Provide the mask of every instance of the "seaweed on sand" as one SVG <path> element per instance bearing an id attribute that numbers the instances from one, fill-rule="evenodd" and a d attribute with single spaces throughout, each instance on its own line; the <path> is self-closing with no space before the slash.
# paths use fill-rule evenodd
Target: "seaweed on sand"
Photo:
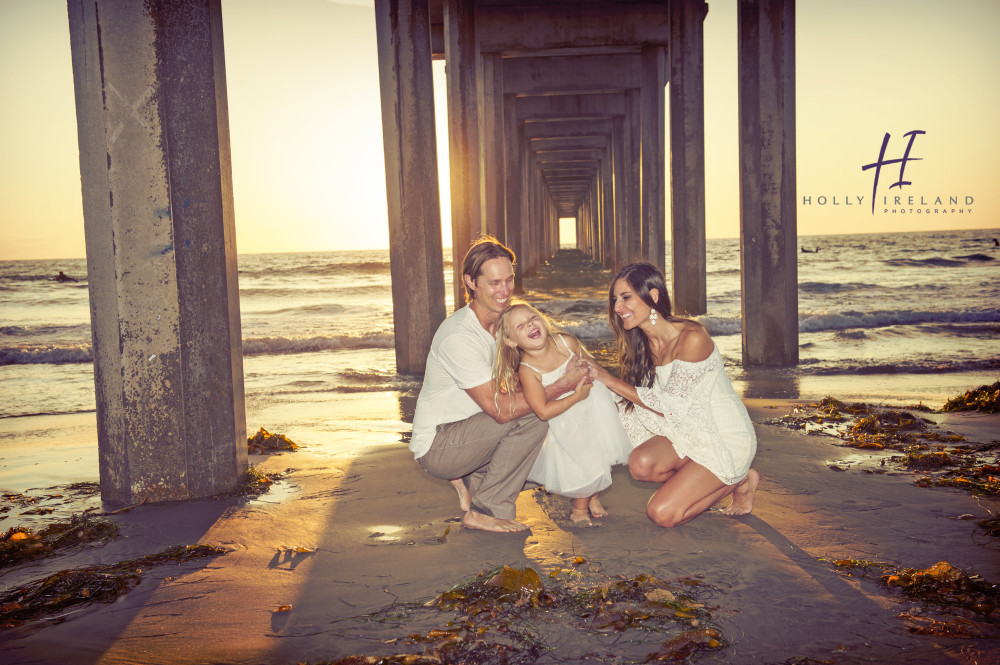
<path id="1" fill-rule="evenodd" d="M 285 434 L 275 434 L 267 431 L 262 426 L 255 435 L 247 438 L 248 452 L 254 454 L 262 454 L 279 453 L 282 451 L 293 451 L 298 449 L 299 445 L 292 441 Z"/>
<path id="2" fill-rule="evenodd" d="M 396 603 L 365 617 L 353 618 L 369 623 L 417 622 L 442 611 L 455 616 L 442 627 L 388 641 L 406 647 L 408 652 L 380 657 L 351 655 L 326 665 L 351 665 L 355 663 L 411 664 L 434 663 L 445 665 L 462 663 L 528 665 L 546 656 L 565 662 L 573 660 L 613 660 L 628 650 L 628 657 L 638 662 L 686 662 L 702 651 L 722 649 L 726 643 L 720 631 L 710 625 L 711 612 L 693 596 L 702 585 L 699 579 L 668 583 L 647 575 L 588 583 L 575 571 L 558 570 L 550 573 L 548 585 L 534 569 L 502 566 L 453 587 L 428 603 Z"/>
<path id="3" fill-rule="evenodd" d="M 69 522 L 54 522 L 35 532 L 30 527 L 22 526 L 11 527 L 0 536 L 0 567 L 12 566 L 24 560 L 51 553 L 58 549 L 63 549 L 90 542 L 107 541 L 117 537 L 119 526 L 111 520 L 96 519 L 85 513 L 73 516 Z"/>
<path id="4" fill-rule="evenodd" d="M 897 590 L 908 599 L 920 601 L 951 614 L 974 619 L 1000 627 L 1000 585 L 984 580 L 979 575 L 971 575 L 945 561 L 941 561 L 928 568 L 906 568 L 889 563 L 851 559 L 826 560 L 840 569 L 858 573 L 863 577 L 876 579 L 884 588 Z"/>
<path id="5" fill-rule="evenodd" d="M 962 395 L 951 398 L 944 404 L 942 411 L 949 412 L 974 410 L 986 413 L 995 413 L 1000 412 L 1000 379 L 993 384 L 981 386 L 975 389 L 967 391 Z"/>
<path id="6" fill-rule="evenodd" d="M 764 421 L 770 424 L 838 438 L 842 446 L 870 450 L 893 451 L 901 453 L 880 461 L 883 467 L 887 460 L 908 471 L 924 474 L 914 482 L 921 486 L 950 486 L 989 496 L 1000 496 L 1000 460 L 997 456 L 998 442 L 984 443 L 966 442 L 963 437 L 952 432 L 939 430 L 932 421 L 905 411 L 859 403 L 848 405 L 831 397 L 826 397 L 820 402 L 797 408 L 789 415 Z M 881 467 L 874 472 L 885 472 Z"/>
<path id="7" fill-rule="evenodd" d="M 24 622 L 45 617 L 81 604 L 95 602 L 110 603 L 127 592 L 141 581 L 143 575 L 150 567 L 171 563 L 178 564 L 200 558 L 225 554 L 229 550 L 209 545 L 174 546 L 160 553 L 122 562 L 116 564 L 64 570 L 44 578 L 13 588 L 0 596 L 0 627 L 16 627 Z"/>

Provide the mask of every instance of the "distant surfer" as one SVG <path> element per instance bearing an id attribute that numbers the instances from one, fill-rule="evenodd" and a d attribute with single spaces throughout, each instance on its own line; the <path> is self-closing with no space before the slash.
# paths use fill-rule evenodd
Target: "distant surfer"
<path id="1" fill-rule="evenodd" d="M 802 247 L 801 250 L 802 253 L 817 253 L 821 249 L 817 246 L 816 249 L 812 250 Z"/>
<path id="2" fill-rule="evenodd" d="M 996 238 L 991 239 L 993 240 L 995 246 L 1000 246 L 1000 240 L 999 240 Z"/>
<path id="3" fill-rule="evenodd" d="M 75 282 L 78 281 L 74 278 L 67 276 L 63 271 L 59 271 L 58 275 L 55 279 L 59 282 Z"/>

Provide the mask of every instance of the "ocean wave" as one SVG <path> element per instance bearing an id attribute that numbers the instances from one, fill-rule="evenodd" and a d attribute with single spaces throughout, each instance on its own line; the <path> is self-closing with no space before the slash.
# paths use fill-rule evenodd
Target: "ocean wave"
<path id="1" fill-rule="evenodd" d="M 0 326 L 0 335 L 19 336 L 28 336 L 36 333 L 32 329 L 21 326 Z"/>
<path id="2" fill-rule="evenodd" d="M 863 290 L 868 289 L 879 288 L 879 285 L 853 282 L 847 283 L 804 282 L 800 282 L 798 285 L 799 292 L 827 294 Z"/>
<path id="3" fill-rule="evenodd" d="M 268 395 L 297 395 L 323 393 L 338 393 L 353 394 L 362 393 L 419 391 L 423 381 L 414 379 L 410 380 L 401 377 L 394 380 L 375 384 L 355 385 L 330 385 L 319 388 L 314 388 L 297 390 L 277 389 L 269 392 Z"/>
<path id="4" fill-rule="evenodd" d="M 329 276 L 339 276 L 358 274 L 388 274 L 390 270 L 390 261 L 368 260 L 356 262 L 334 262 L 330 261 L 317 263 L 301 262 L 290 262 L 286 265 L 274 265 L 270 262 L 264 267 L 252 269 L 242 267 L 239 271 L 239 276 L 250 278 L 264 276 L 276 276 L 291 275 L 297 279 L 306 276 L 324 277 Z"/>
<path id="5" fill-rule="evenodd" d="M 0 326 L 0 335 L 16 337 L 36 337 L 44 335 L 53 335 L 82 334 L 89 338 L 91 328 L 89 322 L 80 324 L 68 325 L 52 325 L 20 326 L 16 325 L 8 326 Z"/>
<path id="6" fill-rule="evenodd" d="M 941 267 L 959 267 L 967 265 L 970 262 L 961 257 L 952 258 L 936 257 L 921 259 L 892 259 L 884 261 L 886 265 L 899 268 Z"/>
<path id="7" fill-rule="evenodd" d="M 844 375 L 905 374 L 951 373 L 993 371 L 1000 370 L 1000 358 L 975 359 L 950 361 L 937 358 L 931 359 L 907 359 L 888 362 L 875 360 L 869 361 L 860 360 L 852 362 L 819 363 L 814 366 L 801 362 L 796 369 L 799 374 L 821 376 Z"/>
<path id="8" fill-rule="evenodd" d="M 394 372 L 386 370 L 370 369 L 364 370 L 346 369 L 337 373 L 339 378 L 352 382 L 363 384 L 382 384 L 399 380 L 400 376 Z"/>
<path id="9" fill-rule="evenodd" d="M 65 345 L 27 345 L 19 347 L 12 347 L 0 348 L 0 365 L 29 364 L 59 364 L 92 362 L 92 352 L 90 344 L 67 344 Z"/>
<path id="10" fill-rule="evenodd" d="M 271 337 L 247 338 L 243 340 L 243 349 L 244 355 L 272 355 L 346 349 L 392 348 L 394 344 L 394 336 L 392 332 L 372 332 L 355 335 L 314 336 L 305 338 Z"/>
<path id="11" fill-rule="evenodd" d="M 0 409 L 0 419 L 18 418 L 22 417 L 41 416 L 53 416 L 77 414 L 90 413 L 94 413 L 96 409 L 91 408 L 87 409 L 48 410 L 34 412 L 34 411 L 25 412 L 7 413 Z"/>
<path id="12" fill-rule="evenodd" d="M 253 316 L 266 316 L 290 314 L 331 315 L 343 313 L 347 308 L 346 306 L 332 303 L 319 303 L 315 304 L 302 305 L 271 310 L 254 311 L 250 310 L 242 311 L 241 314 L 246 318 Z"/>
<path id="13" fill-rule="evenodd" d="M 927 323 L 979 323 L 1000 321 L 1000 310 L 992 309 L 967 311 L 930 311 L 888 310 L 865 312 L 849 311 L 838 313 L 799 314 L 799 332 L 816 332 L 832 330 L 842 330 L 852 328 L 877 328 L 898 325 L 913 325 Z"/>
<path id="14" fill-rule="evenodd" d="M 560 322 L 558 327 L 563 331 L 579 339 L 588 340 L 608 338 L 612 335 L 610 327 L 606 320 L 602 320 L 595 321 L 575 322 Z"/>
<path id="15" fill-rule="evenodd" d="M 63 284 L 70 287 L 74 286 L 86 288 L 88 284 L 87 280 L 86 271 L 82 276 L 66 275 L 67 279 L 61 280 L 57 279 L 57 274 L 49 273 L 42 274 L 32 273 L 12 273 L 0 274 L 0 284 L 15 284 L 19 282 L 52 282 L 58 284 Z"/>
<path id="16" fill-rule="evenodd" d="M 392 348 L 394 344 L 394 334 L 390 331 L 359 334 L 351 334 L 297 338 L 285 337 L 251 337 L 243 340 L 243 352 L 245 356 L 258 355 L 274 355 L 348 349 L 369 349 Z M 91 344 L 63 344 L 61 345 L 30 345 L 7 347 L 0 347 L 0 365 L 27 364 L 60 364 L 93 362 Z"/>
<path id="17" fill-rule="evenodd" d="M 352 284 L 344 286 L 328 285 L 324 284 L 313 288 L 259 285 L 249 286 L 241 286 L 240 291 L 241 304 L 255 298 L 287 298 L 302 299 L 306 297 L 321 297 L 328 299 L 337 294 L 344 294 L 356 297 L 370 295 L 391 298 L 391 287 L 389 282 L 372 284 Z"/>
<path id="18" fill-rule="evenodd" d="M 955 257 L 956 259 L 960 259 L 970 261 L 986 262 L 987 261 L 995 261 L 994 257 L 979 253 L 974 254 Z"/>

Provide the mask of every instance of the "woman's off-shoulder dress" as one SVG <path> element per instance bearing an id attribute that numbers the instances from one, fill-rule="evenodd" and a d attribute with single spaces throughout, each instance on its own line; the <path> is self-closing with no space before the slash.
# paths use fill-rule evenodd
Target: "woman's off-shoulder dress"
<path id="1" fill-rule="evenodd" d="M 705 467 L 727 485 L 736 484 L 745 478 L 756 451 L 756 435 L 747 411 L 725 372 L 723 360 L 716 346 L 705 361 L 689 362 L 677 359 L 665 365 L 656 367 L 653 387 L 636 387 L 642 403 L 663 414 L 659 415 L 638 405 L 626 412 L 619 402 L 619 413 L 624 427 L 635 447 L 656 435 L 662 435 L 670 440 L 679 456 L 688 458 Z"/>

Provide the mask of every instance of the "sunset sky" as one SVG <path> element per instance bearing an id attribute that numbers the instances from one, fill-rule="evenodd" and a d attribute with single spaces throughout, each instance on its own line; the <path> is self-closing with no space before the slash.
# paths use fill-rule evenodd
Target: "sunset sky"
<path id="1" fill-rule="evenodd" d="M 1000 126 L 996 119 L 1000 108 L 1000 3 L 995 0 L 954 0 L 946 4 L 921 0 L 799 0 L 796 9 L 798 235 L 1000 227 Z M 288 0 L 222 0 L 239 252 L 330 250 L 387 247 L 388 239 L 374 20 L 371 1 Z M 0 259 L 83 257 L 84 239 L 72 73 L 66 3 L 61 0 L 0 0 Z M 707 236 L 736 237 L 739 233 L 737 114 L 736 0 L 710 0 L 705 32 Z M 910 130 L 926 131 L 915 139 L 905 176 L 912 186 L 888 190 L 899 177 L 899 165 L 883 168 L 874 215 L 871 210 L 873 173 L 861 168 L 877 159 L 885 133 L 891 133 L 886 159 L 901 157 Z M 443 63 L 435 63 L 439 144 L 444 150 Z M 904 196 L 902 206 L 882 205 L 882 196 Z M 448 197 L 442 193 L 443 223 L 448 225 Z M 447 174 L 447 154 L 440 154 L 439 173 Z"/>

